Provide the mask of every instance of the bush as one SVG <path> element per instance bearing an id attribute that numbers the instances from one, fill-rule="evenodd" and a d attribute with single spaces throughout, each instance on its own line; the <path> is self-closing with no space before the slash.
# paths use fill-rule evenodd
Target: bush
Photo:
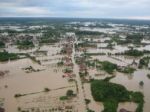
<path id="1" fill-rule="evenodd" d="M 85 99 L 85 103 L 88 104 L 92 101 L 88 99 Z"/>
<path id="2" fill-rule="evenodd" d="M 62 96 L 58 99 L 63 100 L 68 100 L 68 97 L 66 96 Z"/>
<path id="3" fill-rule="evenodd" d="M 150 74 L 147 74 L 147 76 L 150 80 Z"/>
<path id="4" fill-rule="evenodd" d="M 44 88 L 44 92 L 49 92 L 51 90 L 48 88 Z"/>
<path id="5" fill-rule="evenodd" d="M 17 98 L 23 96 L 20 94 L 15 94 L 14 97 Z"/>
<path id="6" fill-rule="evenodd" d="M 65 62 L 61 61 L 57 63 L 57 66 L 63 66 L 65 64 L 63 63 Z"/>
<path id="7" fill-rule="evenodd" d="M 141 80 L 139 83 L 140 86 L 143 86 L 144 84 L 143 80 L 142 82 Z"/>

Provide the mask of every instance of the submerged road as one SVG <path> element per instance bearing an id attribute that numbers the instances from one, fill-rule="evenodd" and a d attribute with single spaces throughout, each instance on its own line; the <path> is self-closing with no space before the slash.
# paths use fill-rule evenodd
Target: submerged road
<path id="1" fill-rule="evenodd" d="M 76 73 L 76 79 L 78 91 L 78 111 L 81 112 L 86 112 L 86 107 L 84 95 L 84 91 L 82 85 L 83 87 L 80 76 L 79 75 L 79 66 L 76 64 L 75 59 L 75 53 L 76 55 L 75 50 L 75 45 L 77 41 L 76 37 L 75 40 L 73 43 L 73 48 L 72 57 L 72 61 L 74 66 L 73 71 L 75 75 Z"/>

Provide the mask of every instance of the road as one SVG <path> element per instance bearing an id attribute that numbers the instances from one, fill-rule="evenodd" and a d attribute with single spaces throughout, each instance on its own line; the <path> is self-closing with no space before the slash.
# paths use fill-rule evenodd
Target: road
<path id="1" fill-rule="evenodd" d="M 79 68 L 75 61 L 75 53 L 76 55 L 75 50 L 75 44 L 77 41 L 76 39 L 73 44 L 72 60 L 74 66 L 73 71 L 75 75 L 76 73 L 76 78 L 78 90 L 78 97 L 77 95 L 78 99 L 78 111 L 81 112 L 86 112 L 86 107 L 84 95 L 84 91 L 82 85 L 81 79 L 79 75 Z"/>

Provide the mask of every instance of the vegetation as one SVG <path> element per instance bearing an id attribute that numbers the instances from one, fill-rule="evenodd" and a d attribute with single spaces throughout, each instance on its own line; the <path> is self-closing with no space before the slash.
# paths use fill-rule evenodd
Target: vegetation
<path id="1" fill-rule="evenodd" d="M 5 47 L 5 43 L 1 41 L 0 42 L 0 48 L 1 48 Z"/>
<path id="2" fill-rule="evenodd" d="M 61 96 L 59 99 L 63 101 L 63 100 L 67 100 L 75 95 L 73 91 L 74 90 L 67 90 L 66 95 L 67 96 Z"/>
<path id="3" fill-rule="evenodd" d="M 48 88 L 44 88 L 44 92 L 49 92 L 51 90 Z"/>
<path id="4" fill-rule="evenodd" d="M 85 99 L 85 103 L 88 104 L 92 101 L 88 99 Z"/>
<path id="5" fill-rule="evenodd" d="M 76 48 L 79 47 L 97 47 L 97 45 L 93 43 L 85 42 L 80 43 L 76 44 L 75 48 L 76 46 Z"/>
<path id="6" fill-rule="evenodd" d="M 143 86 L 144 84 L 143 80 L 142 82 L 141 80 L 139 83 L 140 86 Z"/>
<path id="7" fill-rule="evenodd" d="M 150 74 L 147 74 L 147 76 L 150 80 Z"/>
<path id="8" fill-rule="evenodd" d="M 76 31 L 76 33 L 75 31 L 76 35 L 100 35 L 104 33 L 93 31 Z"/>
<path id="9" fill-rule="evenodd" d="M 131 34 L 133 35 L 128 35 L 126 38 L 126 40 L 130 42 L 130 43 L 137 44 L 141 44 L 141 40 L 143 39 L 143 35 L 137 34 Z"/>
<path id="10" fill-rule="evenodd" d="M 14 97 L 17 98 L 23 96 L 20 94 L 15 94 Z"/>
<path id="11" fill-rule="evenodd" d="M 18 54 L 5 52 L 0 52 L 0 61 L 5 61 L 12 60 L 19 59 L 19 58 Z"/>
<path id="12" fill-rule="evenodd" d="M 44 92 L 49 92 L 51 90 L 48 88 L 44 88 L 44 90 L 37 92 L 28 93 L 24 94 L 15 94 L 14 97 L 17 98 L 25 96 L 30 95 L 36 94 Z"/>
<path id="13" fill-rule="evenodd" d="M 112 43 L 108 43 L 107 47 L 105 48 L 109 49 L 113 49 L 113 44 Z"/>
<path id="14" fill-rule="evenodd" d="M 143 56 L 145 54 L 141 51 L 135 50 L 136 49 L 133 49 L 125 51 L 124 55 L 125 53 L 125 55 L 138 57 L 139 56 Z"/>
<path id="15" fill-rule="evenodd" d="M 33 42 L 28 40 L 23 40 L 25 41 L 17 41 L 18 48 L 21 49 L 28 49 L 34 47 L 34 46 Z"/>
<path id="16" fill-rule="evenodd" d="M 45 29 L 47 31 L 43 32 L 43 36 L 39 39 L 39 43 L 42 44 L 48 44 L 55 43 L 59 41 L 59 38 L 57 37 L 60 37 L 60 32 L 59 31 L 49 27 Z"/>
<path id="17" fill-rule="evenodd" d="M 138 104 L 138 109 L 137 107 L 136 112 L 143 112 L 143 106 L 144 102 L 143 97 L 144 97 L 142 93 L 138 92 L 135 92 L 129 91 L 123 86 L 118 84 L 112 83 L 107 80 L 95 80 L 91 82 L 91 89 L 94 100 L 97 101 L 103 102 L 104 106 L 104 108 L 103 112 L 117 112 L 118 103 L 121 102 L 134 102 Z"/>
<path id="18" fill-rule="evenodd" d="M 105 71 L 110 74 L 113 74 L 114 70 L 118 69 L 117 68 L 117 65 L 112 63 L 108 61 L 104 61 L 102 62 L 98 61 L 97 63 L 101 65 L 100 68 L 100 69 Z M 99 68 L 99 66 L 96 67 Z"/>
<path id="19" fill-rule="evenodd" d="M 57 66 L 63 66 L 65 64 L 63 63 L 65 62 L 61 61 L 57 63 Z"/>
<path id="20" fill-rule="evenodd" d="M 133 71 L 137 70 L 131 67 L 124 67 L 126 68 L 117 69 L 117 71 L 128 74 L 131 74 L 135 72 Z"/>
<path id="21" fill-rule="evenodd" d="M 127 44 L 131 43 L 137 45 L 141 44 L 141 40 L 143 39 L 143 35 L 137 34 L 130 34 L 129 36 L 128 34 L 125 40 L 121 40 L 119 36 L 116 36 L 112 37 L 111 42 L 115 42 L 119 45 Z"/>
<path id="22" fill-rule="evenodd" d="M 50 27 L 49 27 L 45 29 L 46 31 L 44 33 L 42 38 L 43 38 L 47 39 L 45 38 L 49 39 L 53 39 L 51 38 L 55 37 L 55 39 L 60 36 L 60 33 L 58 29 L 56 30 Z"/>
<path id="23" fill-rule="evenodd" d="M 85 62 L 88 67 L 95 67 L 96 63 L 95 65 L 95 61 L 90 60 L 92 61 L 87 61 Z"/>
<path id="24" fill-rule="evenodd" d="M 64 100 L 68 100 L 68 97 L 66 96 L 61 96 L 59 99 L 63 101 Z"/>
<path id="25" fill-rule="evenodd" d="M 74 71 L 72 69 L 66 68 L 65 70 L 64 68 L 64 73 L 72 73 Z"/>
<path id="26" fill-rule="evenodd" d="M 86 65 L 89 67 L 96 67 L 98 69 L 103 70 L 109 74 L 113 74 L 114 71 L 116 70 L 116 71 L 128 74 L 135 73 L 133 72 L 137 69 L 128 66 L 126 67 L 121 67 L 117 66 L 117 64 L 112 63 L 108 61 L 104 61 L 94 60 L 95 61 L 89 60 L 91 61 L 86 61 Z M 82 75 L 85 75 L 83 74 L 79 73 Z"/>
<path id="27" fill-rule="evenodd" d="M 146 56 L 148 57 L 143 57 L 143 58 L 139 60 L 139 68 L 148 67 L 149 61 L 150 61 L 150 57 Z"/>
<path id="28" fill-rule="evenodd" d="M 66 93 L 67 98 L 68 97 L 70 97 L 74 96 L 74 94 L 73 90 L 68 90 Z"/>
<path id="29" fill-rule="evenodd" d="M 79 72 L 80 77 L 83 78 L 83 77 L 88 75 L 89 74 L 88 71 L 83 71 L 85 72 Z"/>
<path id="30" fill-rule="evenodd" d="M 86 53 L 86 55 L 91 56 L 102 55 L 106 55 L 106 53 Z"/>

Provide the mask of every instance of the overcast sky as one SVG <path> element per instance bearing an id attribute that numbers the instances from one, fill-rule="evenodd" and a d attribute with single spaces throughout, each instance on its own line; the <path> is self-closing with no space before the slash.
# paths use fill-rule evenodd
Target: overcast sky
<path id="1" fill-rule="evenodd" d="M 80 17 L 87 18 L 85 17 L 92 18 L 120 18 L 139 19 L 150 19 L 150 0 L 0 0 L 0 17 L 48 17 Z"/>

